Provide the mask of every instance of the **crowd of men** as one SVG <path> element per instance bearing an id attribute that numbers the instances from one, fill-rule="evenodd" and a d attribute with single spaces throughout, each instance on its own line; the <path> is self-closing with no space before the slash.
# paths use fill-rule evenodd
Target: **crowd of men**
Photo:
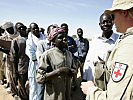
<path id="1" fill-rule="evenodd" d="M 132 69 L 133 56 L 132 58 L 133 50 L 133 4 L 132 0 L 114 0 L 112 8 L 107 10 L 100 16 L 99 21 L 99 25 L 101 29 L 101 34 L 97 35 L 92 39 L 91 43 L 85 38 L 83 38 L 83 28 L 77 28 L 77 37 L 75 39 L 68 35 L 69 31 L 68 24 L 62 23 L 60 26 L 56 24 L 49 25 L 47 29 L 47 34 L 45 33 L 45 29 L 39 27 L 37 23 L 30 23 L 29 27 L 25 26 L 22 22 L 18 22 L 14 24 L 11 22 L 5 22 L 1 25 L 0 30 L 0 58 L 0 81 L 3 86 L 4 84 L 8 93 L 12 93 L 14 97 L 18 97 L 22 100 L 86 100 L 133 100 L 133 67 Z M 113 32 L 112 28 L 115 23 L 117 32 L 123 33 L 120 35 Z M 77 98 L 73 97 L 76 95 Z"/>
<path id="2" fill-rule="evenodd" d="M 77 85 L 77 71 L 79 66 L 82 74 L 83 76 L 83 67 L 82 67 L 89 48 L 89 42 L 87 39 L 83 38 L 83 30 L 80 28 L 77 29 L 77 33 L 78 37 L 74 40 L 71 36 L 68 36 L 68 25 L 64 22 L 59 28 L 59 26 L 55 24 L 51 25 L 48 26 L 47 30 L 47 34 L 44 34 L 44 29 L 39 27 L 36 23 L 31 23 L 28 28 L 21 22 L 17 22 L 15 25 L 11 22 L 4 22 L 1 26 L 0 46 L 1 56 L 1 70 L 0 72 L 1 76 L 0 80 L 2 85 L 5 85 L 5 87 L 8 93 L 12 93 L 13 97 L 19 96 L 20 99 L 25 100 L 42 100 L 47 99 L 54 100 L 54 98 L 59 99 L 63 98 L 69 100 L 70 100 L 71 96 L 71 87 L 73 91 L 77 88 L 81 88 Z M 47 52 L 51 52 L 47 54 L 48 58 L 43 58 L 43 54 Z M 48 94 L 47 96 L 48 91 L 53 93 L 52 96 Z M 46 78 L 47 75 L 47 80 L 42 80 L 42 78 Z M 51 86 L 52 87 L 47 88 L 47 84 Z M 53 74 L 49 76 L 50 72 L 53 72 Z M 60 79 L 59 76 L 63 76 L 64 77 Z M 53 90 L 53 87 L 58 88 Z M 56 71 L 58 75 L 53 75 L 56 74 Z M 53 50 L 53 55 L 52 52 L 52 48 Z M 6 77 L 6 82 L 5 80 Z M 61 84 L 62 81 L 62 86 Z"/>

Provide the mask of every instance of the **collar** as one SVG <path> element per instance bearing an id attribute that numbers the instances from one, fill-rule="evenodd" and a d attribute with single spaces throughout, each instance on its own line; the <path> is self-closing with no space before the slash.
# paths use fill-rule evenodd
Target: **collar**
<path id="1" fill-rule="evenodd" d="M 104 37 L 100 36 L 99 35 L 98 39 L 106 40 L 105 41 L 111 40 L 115 42 L 116 41 L 115 38 L 116 34 L 113 32 L 110 38 L 108 39 Z"/>
<path id="2" fill-rule="evenodd" d="M 64 52 L 59 49 L 60 48 L 54 47 L 54 49 L 58 51 L 59 52 L 60 52 L 64 54 L 66 54 L 66 49 Z"/>
<path id="3" fill-rule="evenodd" d="M 131 35 L 133 35 L 133 27 L 129 28 L 128 28 L 126 32 L 124 32 L 126 33 L 122 35 L 121 38 L 122 39 L 123 39 L 128 36 Z"/>

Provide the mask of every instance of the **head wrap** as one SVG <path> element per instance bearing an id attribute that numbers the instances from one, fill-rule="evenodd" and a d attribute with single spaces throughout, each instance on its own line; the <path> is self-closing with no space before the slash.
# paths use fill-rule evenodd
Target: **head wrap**
<path id="1" fill-rule="evenodd" d="M 4 34 L 7 35 L 8 35 L 8 37 L 14 38 L 18 36 L 20 34 L 17 33 L 13 23 L 9 21 L 10 22 L 5 22 L 2 24 L 2 28 L 5 30 Z M 14 31 L 14 34 L 9 34 L 6 29 L 11 27 L 12 27 L 13 27 Z"/>
<path id="2" fill-rule="evenodd" d="M 59 28 L 53 28 L 50 33 L 48 37 L 48 40 L 51 41 L 61 32 L 65 32 L 64 29 L 57 27 Z"/>
<path id="3" fill-rule="evenodd" d="M 4 22 L 2 26 L 2 28 L 6 30 L 7 28 L 14 27 L 14 26 L 12 22 Z"/>

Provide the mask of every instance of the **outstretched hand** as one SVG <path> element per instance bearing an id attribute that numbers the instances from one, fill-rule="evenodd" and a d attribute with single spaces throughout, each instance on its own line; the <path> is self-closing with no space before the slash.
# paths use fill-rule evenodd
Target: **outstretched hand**
<path id="1" fill-rule="evenodd" d="M 90 87 L 94 86 L 94 83 L 92 81 L 88 81 L 86 82 L 81 82 L 81 86 L 80 87 L 83 93 L 87 95 L 87 92 Z"/>

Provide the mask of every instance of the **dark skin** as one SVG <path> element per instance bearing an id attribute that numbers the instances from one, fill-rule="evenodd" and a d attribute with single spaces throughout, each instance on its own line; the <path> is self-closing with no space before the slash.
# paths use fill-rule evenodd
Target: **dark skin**
<path id="1" fill-rule="evenodd" d="M 2 36 L 1 32 L 2 34 L 2 31 L 1 26 L 0 28 L 0 36 Z"/>
<path id="2" fill-rule="evenodd" d="M 61 25 L 61 27 L 65 32 L 65 33 L 68 37 L 68 29 L 69 31 L 67 24 L 63 24 L 65 25 Z M 71 45 L 71 46 L 73 49 L 76 48 L 74 45 Z"/>
<path id="3" fill-rule="evenodd" d="M 66 67 L 62 67 L 58 69 L 51 72 L 47 73 L 45 77 L 46 81 L 51 80 L 55 78 L 60 75 L 65 75 L 66 76 L 67 75 L 71 77 L 75 75 L 76 73 L 77 72 L 73 69 Z M 55 46 L 60 49 L 63 53 L 66 51 L 67 45 L 67 35 L 65 33 L 61 32 L 62 33 L 58 33 L 58 35 L 54 38 Z"/>
<path id="4" fill-rule="evenodd" d="M 19 28 L 19 32 L 22 37 L 28 37 L 28 35 L 26 31 L 27 28 L 24 26 L 23 26 Z"/>
<path id="5" fill-rule="evenodd" d="M 10 27 L 5 30 L 10 34 L 14 34 L 14 28 L 12 27 Z"/>
<path id="6" fill-rule="evenodd" d="M 108 38 L 106 39 L 110 38 L 113 32 L 112 29 L 113 24 L 113 20 L 111 16 L 112 15 L 107 14 L 103 14 L 102 16 L 101 14 L 100 20 L 99 27 L 100 25 L 102 32 L 103 30 L 102 37 Z"/>
<path id="7" fill-rule="evenodd" d="M 57 26 L 51 25 L 49 26 L 48 26 L 47 30 L 47 34 L 48 36 L 53 28 L 57 28 Z"/>
<path id="8" fill-rule="evenodd" d="M 30 29 L 31 33 L 37 37 L 38 38 L 40 38 L 39 28 L 37 24 L 35 23 L 31 23 L 30 25 Z M 38 59 L 34 60 L 32 61 L 38 61 L 36 60 Z"/>
<path id="9" fill-rule="evenodd" d="M 30 25 L 30 29 L 33 35 L 35 35 L 38 39 L 40 37 L 39 30 L 39 28 L 37 24 L 35 23 L 31 23 Z"/>
<path id="10" fill-rule="evenodd" d="M 22 23 L 20 23 L 16 25 L 18 26 L 16 30 L 19 32 L 22 37 L 28 37 L 28 35 L 26 31 L 27 27 L 26 29 L 26 25 L 25 27 Z"/>
<path id="11" fill-rule="evenodd" d="M 3 34 L 5 30 L 0 27 L 0 36 L 2 36 L 2 32 Z"/>
<path id="12" fill-rule="evenodd" d="M 65 52 L 65 51 L 67 47 L 67 35 L 66 34 L 61 32 L 62 33 L 58 33 L 58 34 L 55 38 L 55 46 L 59 48 L 61 51 Z"/>
<path id="13" fill-rule="evenodd" d="M 109 38 L 110 38 L 113 32 L 112 30 L 113 22 L 113 18 L 111 16 L 113 15 L 104 14 L 102 15 L 101 15 L 100 19 L 100 23 L 99 24 L 101 28 L 103 31 L 102 37 L 104 37 L 108 39 Z M 105 60 L 104 62 L 98 55 L 98 58 L 102 64 L 105 64 Z M 99 62 L 95 62 L 94 65 L 97 66 L 95 65 Z"/>
<path id="14" fill-rule="evenodd" d="M 44 28 L 39 28 L 39 33 L 40 31 L 43 35 L 45 31 L 45 29 Z"/>
<path id="15" fill-rule="evenodd" d="M 27 34 L 29 34 L 30 30 L 30 28 L 27 28 L 26 31 Z"/>
<path id="16" fill-rule="evenodd" d="M 83 38 L 83 31 L 80 27 L 78 30 L 77 28 L 77 34 L 80 40 L 81 39 Z"/>
<path id="17" fill-rule="evenodd" d="M 64 30 L 67 35 L 68 35 L 68 27 L 64 25 L 65 26 L 61 26 Z"/>

